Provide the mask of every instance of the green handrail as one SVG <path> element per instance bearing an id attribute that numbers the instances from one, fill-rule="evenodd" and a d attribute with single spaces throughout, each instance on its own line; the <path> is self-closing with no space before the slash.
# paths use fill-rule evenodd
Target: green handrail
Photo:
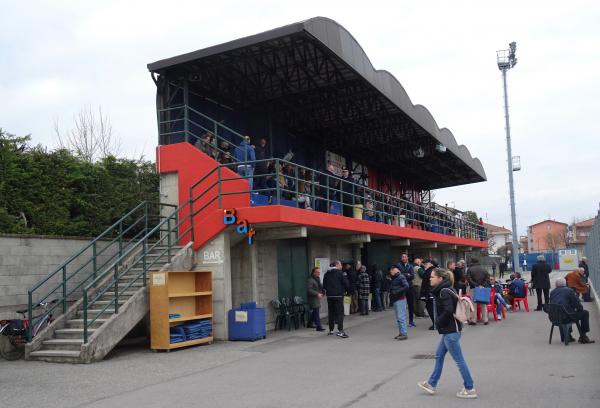
<path id="1" fill-rule="evenodd" d="M 84 344 L 89 340 L 89 327 L 114 303 L 115 314 L 119 312 L 120 291 L 118 286 L 120 279 L 131 271 L 138 263 L 142 261 L 142 269 L 121 292 L 126 291 L 137 281 L 142 277 L 144 286 L 146 286 L 147 273 L 154 264 L 166 254 L 167 262 L 171 262 L 171 248 L 179 242 L 189 233 L 192 241 L 193 235 L 191 235 L 192 227 L 179 231 L 180 227 L 187 219 L 191 221 L 192 214 L 190 213 L 180 219 L 178 214 L 189 205 L 189 201 L 185 201 L 166 217 L 150 230 L 146 232 L 145 236 L 128 249 L 103 272 L 86 285 L 83 290 L 83 310 Z M 90 308 L 107 293 L 110 288 L 114 288 L 114 294 L 106 305 L 90 321 L 88 317 Z M 166 247 L 152 262 L 147 263 L 146 256 L 166 239 L 167 241 Z M 89 292 L 111 274 L 113 279 L 106 283 L 105 287 L 97 292 L 91 301 Z M 157 232 L 166 232 L 166 233 L 151 245 L 147 245 Z M 120 269 L 126 259 L 130 261 L 128 265 Z M 178 237 L 172 242 L 171 237 L 174 232 Z M 166 223 L 167 229 L 162 229 Z M 140 248 L 139 252 L 135 253 Z"/>
<path id="2" fill-rule="evenodd" d="M 62 304 L 62 313 L 66 312 L 70 296 L 90 280 L 94 280 L 98 274 L 106 268 L 107 264 L 116 258 L 120 258 L 124 251 L 145 233 L 148 218 L 152 216 L 149 211 L 149 205 L 175 207 L 174 205 L 159 203 L 148 201 L 143 201 L 123 216 L 72 256 L 55 270 L 46 276 L 38 283 L 28 290 L 28 317 L 30 322 L 27 334 L 27 340 L 31 342 L 32 334 L 32 328 L 36 322 L 53 312 L 58 306 Z M 59 300 L 41 314 L 33 318 L 33 309 L 35 305 L 46 300 L 51 297 Z M 99 257 L 109 250 L 115 248 L 115 253 L 107 257 L 103 262 L 99 262 Z M 43 289 L 44 285 L 50 282 L 53 278 L 58 278 L 59 282 L 48 289 Z M 140 217 L 136 217 L 132 223 L 126 226 L 131 217 L 143 209 L 144 214 Z M 76 277 L 80 277 L 80 282 L 69 290 L 69 282 Z M 104 248 L 98 250 L 98 245 L 101 241 L 107 244 Z M 136 228 L 141 229 L 134 236 L 129 235 Z M 75 271 L 69 271 L 69 267 L 74 267 Z M 107 241 L 109 237 L 113 239 Z M 118 246 L 118 250 L 114 247 Z"/>

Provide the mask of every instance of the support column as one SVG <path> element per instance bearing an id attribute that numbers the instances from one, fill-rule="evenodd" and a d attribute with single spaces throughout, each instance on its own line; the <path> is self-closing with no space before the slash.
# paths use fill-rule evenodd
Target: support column
<path id="1" fill-rule="evenodd" d="M 223 232 L 196 252 L 197 261 L 194 270 L 203 270 L 212 272 L 213 310 L 213 335 L 215 339 L 222 340 L 228 340 L 227 313 L 232 307 L 232 300 L 230 250 L 229 234 Z"/>

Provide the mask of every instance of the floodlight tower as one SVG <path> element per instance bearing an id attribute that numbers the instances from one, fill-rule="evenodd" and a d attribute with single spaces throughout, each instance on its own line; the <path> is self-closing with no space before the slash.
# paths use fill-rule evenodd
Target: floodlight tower
<path id="1" fill-rule="evenodd" d="M 519 257 L 518 236 L 514 195 L 513 170 L 514 172 L 511 144 L 507 89 L 507 71 L 515 66 L 517 62 L 516 54 L 516 42 L 509 43 L 509 49 L 497 51 L 497 64 L 502 73 L 504 90 L 505 114 L 505 121 L 507 148 L 509 185 L 512 226 L 512 238 L 513 270 L 517 272 L 519 265 Z"/>

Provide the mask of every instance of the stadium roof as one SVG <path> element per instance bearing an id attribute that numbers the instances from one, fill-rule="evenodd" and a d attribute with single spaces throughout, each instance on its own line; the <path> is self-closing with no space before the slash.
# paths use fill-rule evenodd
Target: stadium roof
<path id="1" fill-rule="evenodd" d="M 459 145 L 451 132 L 445 128 L 440 128 L 425 106 L 413 104 L 399 81 L 387 71 L 375 69 L 363 49 L 349 32 L 336 22 L 327 18 L 317 17 L 308 20 L 148 64 L 149 71 L 172 80 L 188 79 L 191 91 L 239 110 L 247 111 L 260 110 L 269 112 L 270 117 L 285 123 L 288 130 L 296 136 L 322 142 L 330 150 L 379 169 L 387 169 L 402 180 L 409 180 L 417 187 L 432 189 L 476 182 L 485 181 L 486 175 L 479 159 L 472 157 L 465 145 Z"/>

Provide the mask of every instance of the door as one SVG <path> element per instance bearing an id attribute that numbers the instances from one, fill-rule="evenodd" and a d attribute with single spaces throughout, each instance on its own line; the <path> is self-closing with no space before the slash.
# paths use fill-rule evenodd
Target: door
<path id="1" fill-rule="evenodd" d="M 308 265 L 306 239 L 289 239 L 278 241 L 277 248 L 278 286 L 278 294 L 279 298 L 286 297 L 293 299 L 294 296 L 299 296 L 306 300 L 306 284 L 310 271 Z"/>

